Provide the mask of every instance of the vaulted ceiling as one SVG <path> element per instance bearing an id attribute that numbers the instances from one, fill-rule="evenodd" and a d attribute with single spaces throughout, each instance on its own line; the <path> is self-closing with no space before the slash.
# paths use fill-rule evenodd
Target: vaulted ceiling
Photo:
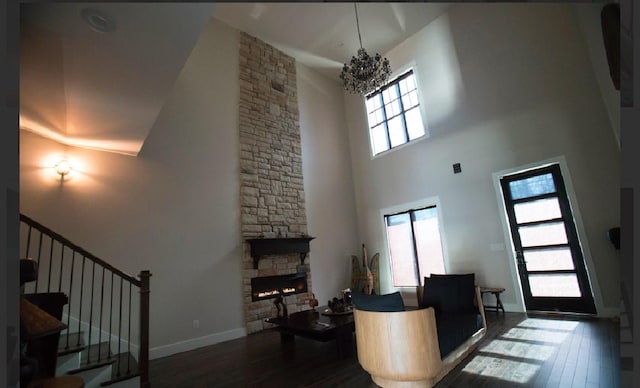
<path id="1" fill-rule="evenodd" d="M 359 48 L 354 8 L 352 3 L 35 3 L 21 5 L 20 68 L 20 127 L 64 144 L 132 155 L 137 155 L 152 127 L 174 82 L 206 24 L 212 17 L 261 39 L 338 82 L 339 69 Z M 363 46 L 370 52 L 385 53 L 425 26 L 445 11 L 451 5 L 435 3 L 366 3 L 357 5 Z"/>

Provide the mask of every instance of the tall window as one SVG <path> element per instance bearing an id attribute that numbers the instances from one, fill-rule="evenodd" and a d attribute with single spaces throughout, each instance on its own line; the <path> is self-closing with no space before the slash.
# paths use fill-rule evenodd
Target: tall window
<path id="1" fill-rule="evenodd" d="M 428 276 L 432 273 L 441 274 L 445 273 L 444 259 L 436 206 L 429 207 L 384 216 L 386 225 L 388 243 L 390 251 L 393 283 L 395 287 L 408 287 L 422 284 L 423 277 Z"/>
<path id="2" fill-rule="evenodd" d="M 366 100 L 372 147 L 374 155 L 419 138 L 425 135 L 425 131 L 420 111 L 416 80 L 412 69 L 401 75 L 393 81 L 379 90 L 367 96 Z"/>

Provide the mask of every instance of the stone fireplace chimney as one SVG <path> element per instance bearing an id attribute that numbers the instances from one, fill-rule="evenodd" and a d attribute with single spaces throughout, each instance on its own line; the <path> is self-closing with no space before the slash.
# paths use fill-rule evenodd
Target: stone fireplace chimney
<path id="1" fill-rule="evenodd" d="M 307 226 L 303 180 L 295 63 L 294 58 L 241 31 L 239 59 L 240 95 L 239 108 L 241 223 L 243 242 L 243 294 L 245 318 L 247 333 L 259 331 L 268 326 L 263 320 L 274 315 L 276 310 L 272 299 L 252 301 L 251 278 L 306 272 L 307 292 L 286 296 L 285 300 L 289 313 L 299 311 L 306 306 L 311 294 L 311 276 L 308 263 L 311 253 L 306 259 L 305 265 L 300 265 L 299 254 L 269 255 L 260 259 L 256 270 L 246 240 L 254 238 L 301 237 L 307 235 Z"/>

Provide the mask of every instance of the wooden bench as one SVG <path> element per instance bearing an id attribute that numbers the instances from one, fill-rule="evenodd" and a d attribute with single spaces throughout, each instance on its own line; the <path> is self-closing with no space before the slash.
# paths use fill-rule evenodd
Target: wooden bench
<path id="1" fill-rule="evenodd" d="M 500 294 L 505 291 L 505 288 L 499 287 L 487 287 L 481 286 L 480 291 L 483 296 L 488 293 L 494 295 L 496 299 L 496 306 L 486 305 L 483 307 L 486 309 L 495 309 L 497 315 L 500 309 L 504 314 L 505 312 L 503 305 L 500 298 Z"/>

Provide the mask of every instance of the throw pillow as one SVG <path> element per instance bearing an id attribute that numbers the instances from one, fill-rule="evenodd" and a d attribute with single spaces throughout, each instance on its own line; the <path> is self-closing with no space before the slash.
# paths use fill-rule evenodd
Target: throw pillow
<path id="1" fill-rule="evenodd" d="M 444 275 L 432 274 L 430 278 L 425 278 L 425 282 L 423 298 L 423 303 L 424 307 L 433 307 L 438 312 L 468 312 L 475 311 L 474 301 L 475 291 L 475 273 L 468 274 L 450 274 Z"/>
<path id="2" fill-rule="evenodd" d="M 390 294 L 378 295 L 371 295 L 358 292 L 353 292 L 351 296 L 351 301 L 355 308 L 366 311 L 387 312 L 405 311 L 405 309 L 402 297 L 399 291 Z"/>

